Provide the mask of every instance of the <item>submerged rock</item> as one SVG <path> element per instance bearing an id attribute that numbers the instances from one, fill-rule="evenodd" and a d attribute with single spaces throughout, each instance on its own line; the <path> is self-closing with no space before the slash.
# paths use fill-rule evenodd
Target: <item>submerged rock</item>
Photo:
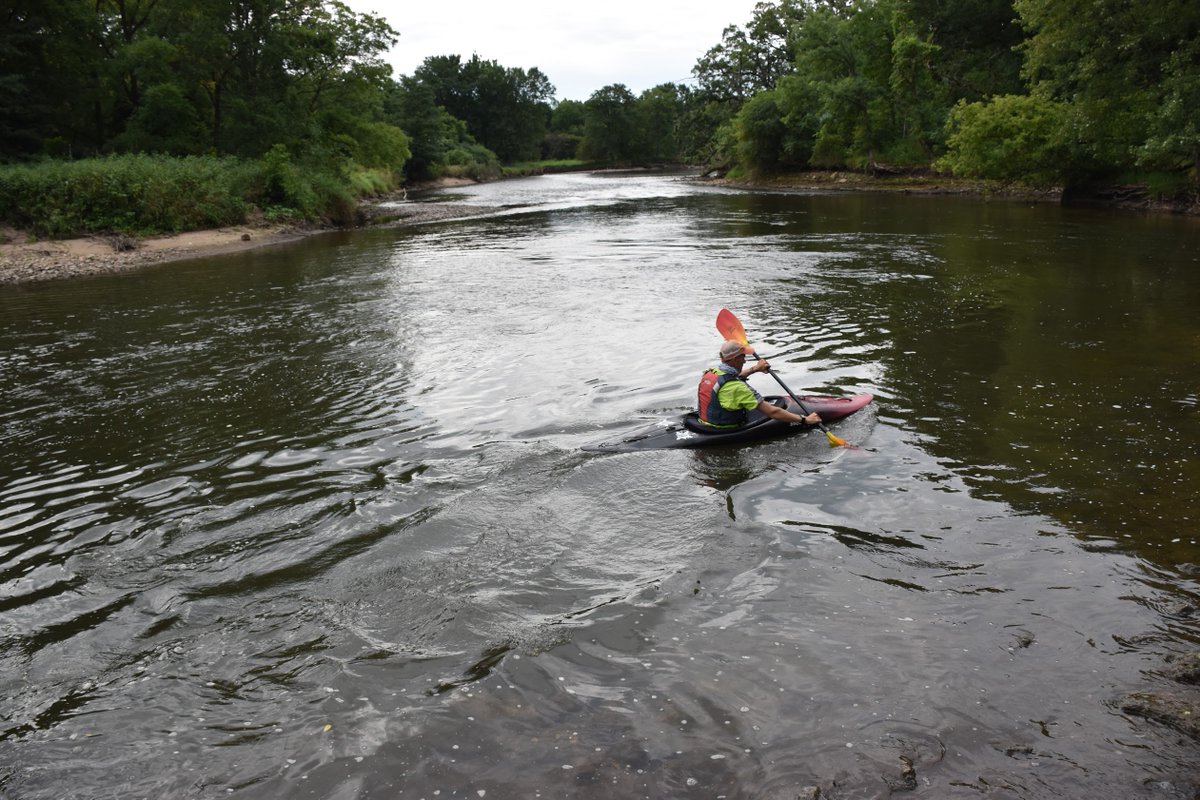
<path id="1" fill-rule="evenodd" d="M 1200 742 L 1200 722 L 1195 705 L 1191 699 L 1178 696 L 1160 694 L 1148 692 L 1138 692 L 1130 695 L 1121 703 L 1121 710 L 1125 713 L 1151 720 L 1165 725 Z"/>
<path id="2" fill-rule="evenodd" d="M 1175 657 L 1168 660 L 1169 664 L 1165 672 L 1166 676 L 1178 682 L 1187 684 L 1200 685 L 1200 650 Z"/>
<path id="3" fill-rule="evenodd" d="M 1174 693 L 1136 692 L 1127 696 L 1121 703 L 1121 711 L 1163 724 L 1200 742 L 1200 694 L 1190 692 L 1186 694 Z M 1168 666 L 1162 673 L 1168 678 L 1183 685 L 1200 685 L 1200 650 L 1168 658 Z"/>

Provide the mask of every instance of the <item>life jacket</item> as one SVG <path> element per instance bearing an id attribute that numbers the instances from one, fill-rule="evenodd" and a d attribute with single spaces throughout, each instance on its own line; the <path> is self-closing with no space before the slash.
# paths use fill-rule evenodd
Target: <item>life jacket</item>
<path id="1" fill-rule="evenodd" d="M 698 388 L 698 416 L 701 421 L 714 426 L 731 427 L 745 424 L 747 418 L 746 411 L 741 409 L 735 410 L 726 409 L 720 405 L 718 398 L 719 391 L 729 380 L 742 380 L 739 376 L 734 375 L 718 370 L 708 370 L 703 375 Z"/>

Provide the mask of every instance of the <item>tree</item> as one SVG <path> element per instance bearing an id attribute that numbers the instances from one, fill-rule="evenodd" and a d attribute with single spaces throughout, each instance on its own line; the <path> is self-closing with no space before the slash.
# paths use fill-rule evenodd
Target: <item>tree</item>
<path id="1" fill-rule="evenodd" d="M 783 118 L 783 114 L 777 102 L 775 89 L 758 93 L 742 106 L 736 120 L 738 146 L 737 153 L 739 162 L 756 172 L 775 172 L 782 166 L 784 145 L 783 141 L 787 133 Z"/>
<path id="2" fill-rule="evenodd" d="M 116 126 L 120 127 L 126 119 L 137 111 L 141 104 L 142 84 L 140 68 L 147 64 L 135 46 L 141 33 L 150 23 L 160 0 L 96 0 L 94 8 L 100 23 L 99 43 L 115 70 L 115 81 L 120 90 L 114 110 Z"/>
<path id="3" fill-rule="evenodd" d="M 140 105 L 127 122 L 125 130 L 111 141 L 115 149 L 128 152 L 157 152 L 175 155 L 192 155 L 204 152 L 208 139 L 208 132 L 195 106 L 184 94 L 180 86 L 173 83 L 162 83 L 149 86 L 144 92 Z"/>
<path id="4" fill-rule="evenodd" d="M 141 150 L 182 154 L 211 151 L 256 157 L 278 142 L 296 154 L 324 149 L 354 151 L 374 159 L 405 152 L 395 132 L 379 128 L 382 93 L 391 73 L 380 57 L 398 36 L 380 17 L 356 14 L 338 0 L 188 0 L 7 0 L 0 17 L 6 24 L 0 31 L 0 110 L 0 142 L 4 155 L 32 152 L 43 143 L 60 142 L 59 149 L 78 154 L 112 150 Z"/>
<path id="5" fill-rule="evenodd" d="M 897 128 L 889 160 L 927 163 L 933 158 L 935 146 L 941 142 L 948 104 L 944 85 L 937 80 L 934 65 L 942 48 L 931 41 L 930 37 L 920 35 L 917 25 L 898 8 L 892 15 L 891 68 L 889 79 L 890 98 Z"/>
<path id="6" fill-rule="evenodd" d="M 390 89 L 385 102 L 385 117 L 390 123 L 403 129 L 410 136 L 412 153 L 405 170 L 408 179 L 416 181 L 432 180 L 443 175 L 451 162 L 451 153 L 457 166 L 467 166 L 470 159 L 465 156 L 477 156 L 481 172 L 499 163 L 494 154 L 481 147 L 468 132 L 464 122 L 454 117 L 436 103 L 431 87 L 410 76 L 404 76 Z"/>
<path id="7" fill-rule="evenodd" d="M 464 121 L 469 132 L 483 145 L 494 151 L 502 160 L 508 162 L 536 157 L 552 113 L 550 105 L 555 89 L 546 76 L 536 68 L 528 70 L 504 67 L 493 61 L 484 61 L 476 55 L 465 64 L 458 55 L 428 57 L 414 72 L 414 78 L 430 87 L 436 102 L 455 117 Z"/>
<path id="8" fill-rule="evenodd" d="M 679 87 L 671 83 L 665 83 L 644 91 L 636 101 L 634 153 L 637 159 L 646 161 L 674 163 L 679 160 L 678 127 L 683 105 Z"/>
<path id="9" fill-rule="evenodd" d="M 733 24 L 724 29 L 721 43 L 711 48 L 697 62 L 693 70 L 702 91 L 719 101 L 733 101 L 739 105 L 757 92 L 773 87 L 779 78 L 793 70 L 794 48 L 794 29 L 807 11 L 801 0 L 782 0 L 777 4 L 761 1 L 755 6 L 753 18 L 743 29 Z"/>
<path id="10" fill-rule="evenodd" d="M 1018 48 L 1025 36 L 1014 15 L 1012 0 L 903 0 L 897 4 L 897 11 L 912 24 L 906 26 L 906 33 L 937 49 L 929 54 L 929 72 L 941 96 L 945 98 L 947 109 L 959 100 L 973 102 L 996 95 L 1023 93 L 1025 87 L 1020 77 L 1021 57 Z"/>
<path id="11" fill-rule="evenodd" d="M 564 100 L 559 102 L 553 107 L 549 127 L 551 132 L 582 136 L 586 119 L 586 110 L 583 102 L 574 100 Z"/>
<path id="12" fill-rule="evenodd" d="M 393 83 L 385 97 L 384 116 L 390 123 L 399 127 L 407 133 L 411 141 L 411 156 L 405 169 L 408 179 L 421 181 L 435 178 L 452 143 L 449 133 L 447 121 L 452 119 L 448 113 L 435 102 L 432 89 L 409 76 L 403 76 Z"/>
<path id="13" fill-rule="evenodd" d="M 95 44 L 99 36 L 96 17 L 87 5 L 74 0 L 11 0 L 0 5 L 0 161 L 30 156 L 46 150 L 54 155 L 83 154 L 97 146 L 94 126 L 97 122 L 94 111 L 99 104 L 99 76 L 103 66 L 101 53 Z"/>
<path id="14" fill-rule="evenodd" d="M 1200 183 L 1200 39 L 1192 39 L 1172 54 L 1164 70 L 1163 99 L 1152 118 L 1149 132 L 1145 143 L 1139 150 L 1139 163 L 1154 168 L 1159 168 L 1174 172 L 1190 170 L 1193 187 Z"/>
<path id="15" fill-rule="evenodd" d="M 541 149 L 541 158 L 549 160 L 572 159 L 577 158 L 581 141 L 582 142 L 586 117 L 584 103 L 573 100 L 564 100 L 554 105 L 551 112 L 548 131 L 544 137 Z"/>
<path id="16" fill-rule="evenodd" d="M 1200 33 L 1200 6 L 1186 0 L 1170 0 L 1149 4 L 1136 4 L 1121 0 L 1015 0 L 1014 5 L 1028 34 L 1024 49 L 1023 75 L 1035 91 L 1071 106 L 1075 123 L 1072 132 L 1075 164 L 1085 165 L 1092 177 L 1112 177 L 1154 152 L 1163 152 L 1158 146 L 1145 148 L 1151 138 L 1162 144 L 1163 109 L 1186 88 L 1197 71 L 1194 44 Z"/>
<path id="17" fill-rule="evenodd" d="M 852 15 L 842 15 L 828 8 L 818 9 L 807 15 L 798 33 L 796 73 L 806 84 L 819 108 L 822 123 L 815 136 L 813 160 L 823 166 L 864 166 L 876 160 L 876 154 L 890 139 L 895 120 L 890 99 L 891 87 L 893 34 L 886 10 L 878 4 L 861 4 Z"/>
<path id="18" fill-rule="evenodd" d="M 743 106 L 734 123 L 737 159 L 746 168 L 754 172 L 771 172 L 806 167 L 810 163 L 813 146 L 820 122 L 814 110 L 817 106 L 815 99 L 805 82 L 796 75 L 781 78 L 775 89 L 757 94 Z"/>
<path id="19" fill-rule="evenodd" d="M 593 93 L 585 104 L 586 115 L 585 134 L 580 150 L 581 157 L 587 160 L 594 160 L 612 164 L 629 162 L 636 154 L 635 139 L 637 130 L 636 109 L 636 99 L 624 84 L 614 84 L 602 88 Z"/>

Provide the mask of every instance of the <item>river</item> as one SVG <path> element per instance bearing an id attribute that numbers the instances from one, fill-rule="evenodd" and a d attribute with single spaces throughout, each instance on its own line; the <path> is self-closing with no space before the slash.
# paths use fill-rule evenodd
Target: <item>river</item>
<path id="1" fill-rule="evenodd" d="M 1200 313 L 1200 227 L 1195 220 L 958 197 L 742 191 L 699 184 L 674 175 L 572 173 L 432 192 L 414 201 L 495 206 L 485 217 L 313 237 L 290 246 L 148 268 L 136 273 L 0 288 L 0 796 L 16 798 L 797 798 L 954 797 L 1183 798 L 1199 791 L 1197 741 L 1124 706 L 1132 693 L 1199 697 L 1165 674 L 1171 660 L 1200 648 Z M 834 448 L 818 433 L 731 449 L 598 455 L 580 450 L 684 412 L 720 342 L 713 320 L 728 306 L 790 387 L 813 393 L 874 393 L 875 403 L 831 428 L 856 448 Z"/>

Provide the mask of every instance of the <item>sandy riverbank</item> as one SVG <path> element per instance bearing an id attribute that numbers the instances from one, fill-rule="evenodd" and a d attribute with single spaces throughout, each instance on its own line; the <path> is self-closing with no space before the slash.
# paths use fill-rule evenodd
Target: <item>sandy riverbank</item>
<path id="1" fill-rule="evenodd" d="M 26 283 L 90 275 L 110 274 L 162 263 L 243 251 L 295 241 L 306 236 L 331 230 L 317 226 L 304 228 L 286 225 L 259 223 L 136 239 L 99 235 L 63 240 L 38 240 L 23 231 L 0 227 L 0 284 Z M 493 208 L 454 203 L 386 202 L 363 207 L 363 224 L 373 226 L 401 226 L 481 215 L 492 212 Z"/>
<path id="2" fill-rule="evenodd" d="M 281 225 L 252 226 L 248 225 L 137 239 L 135 248 L 123 249 L 135 241 L 123 237 L 97 236 L 60 240 L 35 240 L 25 232 L 12 229 L 0 230 L 0 283 L 20 283 L 119 272 L 152 264 L 254 248 L 293 240 L 303 234 Z"/>

